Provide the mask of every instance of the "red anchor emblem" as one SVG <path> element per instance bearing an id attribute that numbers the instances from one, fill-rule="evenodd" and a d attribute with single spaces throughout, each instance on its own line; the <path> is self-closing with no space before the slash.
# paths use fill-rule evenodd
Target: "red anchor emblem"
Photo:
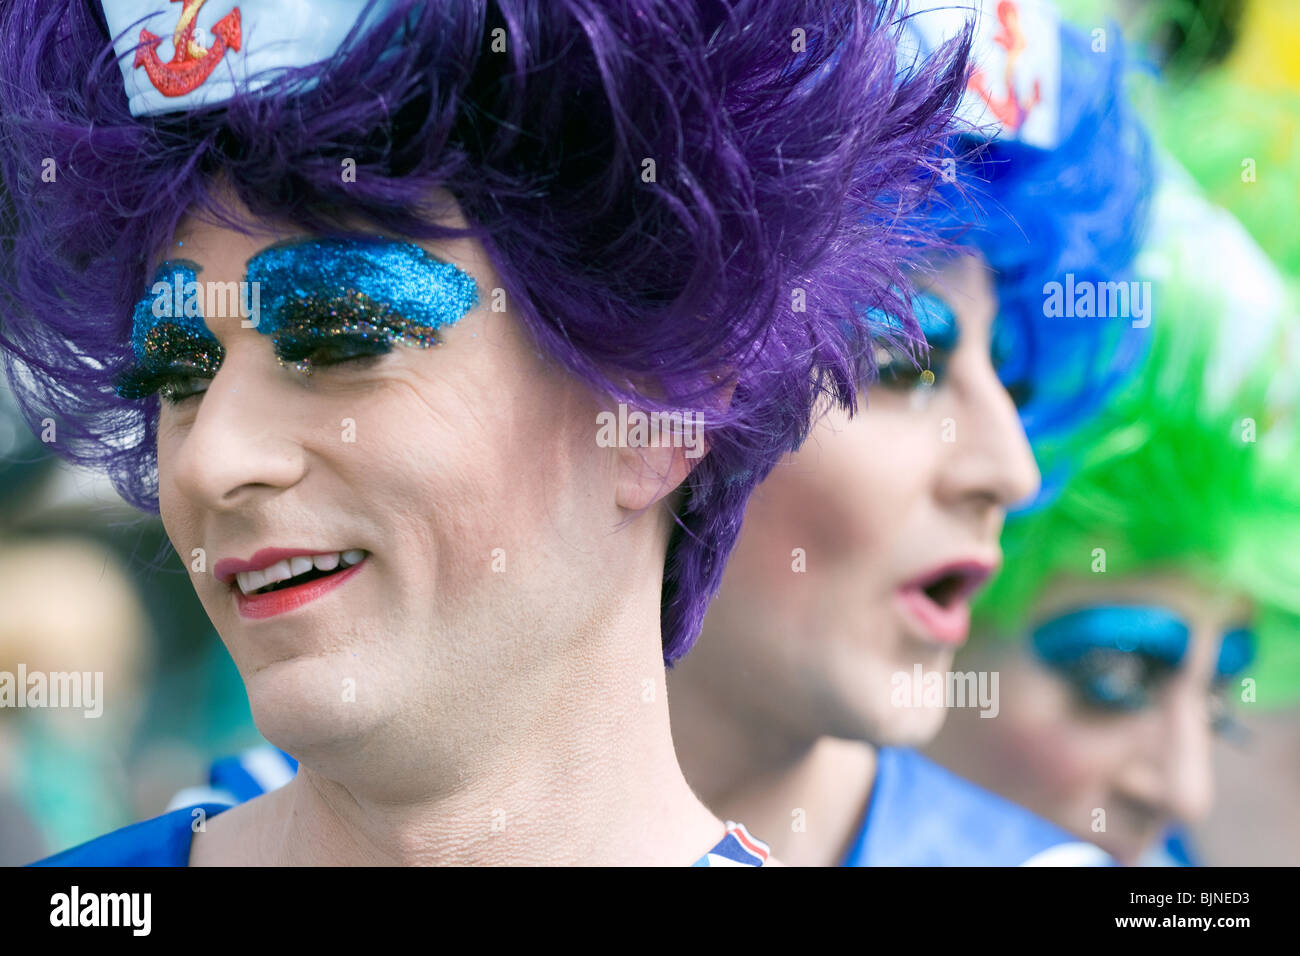
<path id="1" fill-rule="evenodd" d="M 1007 92 L 1004 98 L 995 100 L 984 73 L 978 69 L 973 70 L 968 87 L 979 96 L 1003 125 L 1012 132 L 1018 130 L 1033 109 L 1041 102 L 1040 81 L 1035 78 L 1032 96 L 1028 103 L 1021 103 L 1015 88 L 1015 75 L 1017 64 L 1027 45 L 1026 37 L 1019 24 L 1019 12 L 1015 3 L 1010 0 L 1000 0 L 997 9 L 997 16 L 1002 29 L 994 38 L 994 42 L 1007 51 L 1004 76 Z"/>
<path id="2" fill-rule="evenodd" d="M 134 64 L 135 69 L 143 65 L 155 88 L 166 97 L 178 97 L 193 91 L 207 79 L 228 48 L 239 52 L 241 43 L 240 10 L 236 7 L 213 25 L 212 30 L 215 40 L 210 48 L 205 48 L 194 39 L 196 15 L 206 0 L 170 0 L 183 3 L 182 13 L 173 33 L 174 54 L 170 62 L 163 62 L 156 51 L 162 38 L 142 28 Z"/>

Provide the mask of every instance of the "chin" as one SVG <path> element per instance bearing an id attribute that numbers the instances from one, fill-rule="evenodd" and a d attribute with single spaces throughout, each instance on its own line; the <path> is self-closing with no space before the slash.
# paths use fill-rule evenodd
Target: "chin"
<path id="1" fill-rule="evenodd" d="M 868 741 L 878 747 L 921 747 L 927 745 L 939 732 L 946 716 L 946 710 L 920 708 L 914 709 L 888 708 L 886 712 L 874 714 L 869 731 Z"/>
<path id="2" fill-rule="evenodd" d="M 253 719 L 260 733 L 271 743 L 301 759 L 300 754 L 331 750 L 342 745 L 361 747 L 388 724 L 391 717 L 390 710 L 383 702 L 391 699 L 391 695 L 374 692 L 378 678 L 353 664 L 349 666 L 340 658 L 329 656 L 281 661 L 263 668 L 244 680 Z"/>

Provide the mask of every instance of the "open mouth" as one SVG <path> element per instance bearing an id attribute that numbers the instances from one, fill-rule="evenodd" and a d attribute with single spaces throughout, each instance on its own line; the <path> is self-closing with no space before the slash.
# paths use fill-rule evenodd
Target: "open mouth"
<path id="1" fill-rule="evenodd" d="M 917 578 L 900 588 L 899 597 L 910 618 L 919 625 L 928 638 L 946 645 L 958 645 L 964 643 L 969 633 L 970 619 L 969 597 L 989 578 L 994 565 L 977 562 L 958 562 L 944 566 Z"/>
<path id="2" fill-rule="evenodd" d="M 236 574 L 234 584 L 244 596 L 253 596 L 267 594 L 300 586 L 341 573 L 363 561 L 367 554 L 364 550 L 350 549 L 345 551 L 308 555 L 301 555 L 281 560 L 261 570 L 241 571 Z"/>
<path id="3" fill-rule="evenodd" d="M 947 609 L 970 596 L 989 575 L 984 569 L 963 568 L 946 570 L 928 583 L 920 585 L 920 590 L 934 603 L 941 608 Z"/>

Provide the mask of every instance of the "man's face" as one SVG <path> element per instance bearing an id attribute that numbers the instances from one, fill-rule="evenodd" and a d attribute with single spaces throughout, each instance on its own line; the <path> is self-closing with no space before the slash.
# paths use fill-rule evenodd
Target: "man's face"
<path id="1" fill-rule="evenodd" d="M 997 645 L 992 639 L 979 645 L 982 666 L 1000 670 L 1001 706 L 997 719 L 981 720 L 964 713 L 945 730 L 941 744 L 956 757 L 955 769 L 1104 848 L 1123 863 L 1134 864 L 1172 823 L 1194 824 L 1207 813 L 1213 800 L 1212 745 L 1215 729 L 1226 724 L 1230 702 L 1254 655 L 1248 625 L 1250 608 L 1245 599 L 1171 571 L 1115 580 L 1073 580 L 1049 588 L 1035 612 L 1025 642 Z"/>
<path id="2" fill-rule="evenodd" d="M 586 388 L 542 359 L 516 315 L 487 310 L 500 283 L 480 245 L 470 240 L 417 244 L 383 239 L 366 252 L 324 253 L 291 229 L 255 236 L 192 219 L 181 228 L 175 253 L 194 264 L 199 285 L 263 276 L 258 325 L 247 329 L 236 317 L 203 316 L 219 366 L 214 376 L 183 377 L 162 405 L 158 439 L 160 505 L 165 527 L 246 684 L 256 722 L 267 738 L 328 772 L 328 761 L 346 754 L 389 767 L 405 765 L 392 757 L 418 740 L 422 761 L 458 767 L 510 742 L 513 721 L 551 706 L 558 673 L 610 609 L 591 581 L 620 561 L 629 538 L 613 532 L 627 516 L 614 493 L 617 453 L 595 443 L 597 404 Z M 358 335 L 354 292 L 391 307 L 412 282 L 423 306 L 442 301 L 441 322 L 422 327 L 423 342 L 390 334 Z"/>
<path id="3" fill-rule="evenodd" d="M 818 426 L 800 452 L 778 466 L 753 496 L 739 542 L 698 646 L 682 667 L 729 677 L 709 682 L 741 712 L 761 711 L 763 722 L 784 724 L 797 735 L 825 735 L 883 743 L 921 743 L 938 731 L 944 710 L 895 706 L 895 675 L 949 669 L 954 652 L 967 638 L 971 594 L 1000 563 L 999 536 L 1007 506 L 1035 493 L 1040 478 L 1013 404 L 997 375 L 990 356 L 990 336 L 996 308 L 990 273 L 978 257 L 950 261 L 928 289 L 932 385 L 903 356 L 880 355 L 889 366 L 855 418 L 833 413 Z"/>

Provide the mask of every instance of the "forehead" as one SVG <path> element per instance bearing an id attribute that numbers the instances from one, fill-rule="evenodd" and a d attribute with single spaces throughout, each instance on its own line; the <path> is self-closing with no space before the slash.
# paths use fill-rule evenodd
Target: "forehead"
<path id="1" fill-rule="evenodd" d="M 205 277 L 215 280 L 236 280 L 242 278 L 249 260 L 263 249 L 278 243 L 306 238 L 307 232 L 292 227 L 252 222 L 244 225 L 245 232 L 227 225 L 187 216 L 178 227 L 171 245 L 160 258 L 165 260 L 176 259 L 190 260 L 202 268 Z"/>
<path id="2" fill-rule="evenodd" d="M 159 251 L 158 261 L 181 258 L 190 260 L 202 267 L 205 279 L 227 281 L 242 279 L 249 260 L 269 246 L 306 238 L 314 235 L 297 224 L 283 220 L 261 218 L 251 212 L 228 185 L 218 184 L 213 191 L 213 205 L 221 214 L 195 208 L 180 220 L 169 247 Z M 437 240 L 406 239 L 396 235 L 384 235 L 375 225 L 349 217 L 342 224 L 351 235 L 385 238 L 395 242 L 409 241 L 422 247 L 436 257 L 459 266 L 477 277 L 492 270 L 480 243 L 468 238 Z M 453 196 L 440 188 L 431 193 L 427 211 L 429 217 L 440 225 L 453 229 L 467 229 L 468 224 Z"/>

